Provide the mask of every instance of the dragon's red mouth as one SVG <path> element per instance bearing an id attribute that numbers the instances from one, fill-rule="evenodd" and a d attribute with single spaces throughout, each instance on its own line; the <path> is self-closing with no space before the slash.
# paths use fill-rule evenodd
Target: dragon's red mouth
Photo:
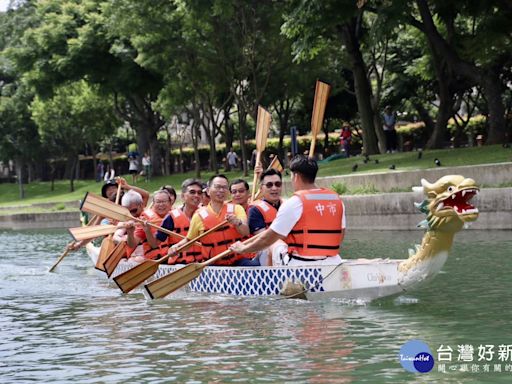
<path id="1" fill-rule="evenodd" d="M 468 202 L 478 193 L 478 189 L 472 188 L 470 189 L 464 189 L 458 192 L 452 194 L 448 197 L 441 201 L 436 208 L 436 212 L 438 212 L 447 209 L 452 209 L 458 214 L 469 214 L 478 213 L 478 209 L 473 206 Z"/>

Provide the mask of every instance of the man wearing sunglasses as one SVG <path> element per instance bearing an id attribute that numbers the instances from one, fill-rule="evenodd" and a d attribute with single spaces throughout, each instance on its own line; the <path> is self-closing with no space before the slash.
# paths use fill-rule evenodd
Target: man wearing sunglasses
<path id="1" fill-rule="evenodd" d="M 281 206 L 274 221 L 260 236 L 252 238 L 244 243 L 238 242 L 232 245 L 230 249 L 238 253 L 255 252 L 272 246 L 272 260 L 274 265 L 335 265 L 342 262 L 338 252 L 344 236 L 345 223 L 344 206 L 338 194 L 328 189 L 316 187 L 315 182 L 318 166 L 315 160 L 302 155 L 297 155 L 292 159 L 290 166 L 292 183 L 295 194 Z"/>
<path id="2" fill-rule="evenodd" d="M 189 230 L 191 218 L 198 208 L 202 200 L 203 191 L 202 183 L 199 179 L 185 179 L 182 185 L 181 199 L 183 203 L 183 207 L 172 209 L 162 222 L 160 226 L 164 228 L 182 235 L 186 236 Z M 202 261 L 202 256 L 201 248 L 197 246 L 192 246 L 187 250 L 171 257 L 168 261 L 169 264 L 184 264 Z M 148 236 L 148 241 L 154 249 L 159 246 L 162 249 L 168 248 L 177 244 L 179 240 L 161 231 L 157 231 L 156 236 Z"/>
<path id="3" fill-rule="evenodd" d="M 248 218 L 249 229 L 251 234 L 258 234 L 268 228 L 275 219 L 281 204 L 282 182 L 282 175 L 278 170 L 271 168 L 261 173 L 259 178 L 261 191 L 263 199 L 254 201 L 249 209 Z M 268 250 L 261 250 L 255 260 L 259 260 L 258 265 L 271 265 L 271 260 L 268 259 Z"/>

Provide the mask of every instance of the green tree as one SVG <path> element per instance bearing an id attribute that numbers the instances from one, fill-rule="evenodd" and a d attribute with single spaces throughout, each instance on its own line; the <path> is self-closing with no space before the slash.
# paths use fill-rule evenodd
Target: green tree
<path id="1" fill-rule="evenodd" d="M 33 119 L 36 123 L 41 137 L 50 154 L 55 159 L 62 155 L 66 160 L 66 174 L 70 181 L 70 190 L 74 192 L 74 184 L 78 155 L 83 149 L 85 145 L 99 142 L 104 136 L 112 134 L 115 126 L 115 120 L 113 114 L 112 104 L 105 100 L 103 96 L 98 93 L 97 87 L 91 86 L 84 81 L 80 81 L 64 85 L 56 89 L 53 96 L 49 98 L 36 97 L 31 106 Z"/>

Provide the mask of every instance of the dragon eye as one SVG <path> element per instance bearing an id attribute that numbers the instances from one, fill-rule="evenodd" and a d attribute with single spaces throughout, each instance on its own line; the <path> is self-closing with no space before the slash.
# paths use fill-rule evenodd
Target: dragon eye
<path id="1" fill-rule="evenodd" d="M 451 186 L 447 188 L 447 191 L 451 193 L 452 192 L 454 192 L 455 188 L 452 186 Z"/>

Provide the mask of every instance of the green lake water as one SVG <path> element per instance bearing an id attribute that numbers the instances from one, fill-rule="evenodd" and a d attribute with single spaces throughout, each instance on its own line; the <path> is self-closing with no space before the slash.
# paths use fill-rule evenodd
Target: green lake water
<path id="1" fill-rule="evenodd" d="M 508 231 L 469 231 L 458 233 L 452 253 L 441 273 L 425 288 L 399 297 L 371 303 L 315 302 L 258 298 L 242 298 L 197 294 L 147 303 L 141 293 L 123 295 L 94 270 L 85 253 L 75 253 L 66 258 L 54 273 L 47 272 L 70 238 L 64 231 L 42 232 L 0 232 L 0 383 L 137 383 L 200 382 L 384 383 L 512 383 L 512 303 L 509 297 L 512 290 L 512 233 Z M 405 232 L 348 232 L 342 253 L 344 257 L 377 257 L 404 258 L 409 247 L 421 239 L 421 231 Z M 398 356 L 401 346 L 414 338 L 427 343 L 436 362 L 432 371 L 424 374 L 407 372 L 400 364 Z M 438 350 L 448 347 L 454 352 L 441 363 Z M 493 347 L 493 354 L 479 356 L 479 345 Z"/>

